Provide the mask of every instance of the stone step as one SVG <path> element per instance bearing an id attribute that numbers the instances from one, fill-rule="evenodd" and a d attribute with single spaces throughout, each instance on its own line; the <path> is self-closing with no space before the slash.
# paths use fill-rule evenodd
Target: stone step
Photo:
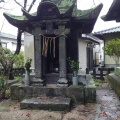
<path id="1" fill-rule="evenodd" d="M 48 110 L 57 111 L 61 111 L 68 110 L 69 111 L 71 107 L 71 98 L 65 98 L 55 97 L 51 98 L 45 97 L 40 97 L 38 98 L 32 98 L 23 100 L 20 104 L 20 108 L 23 109 L 33 109 L 37 110 L 35 109 L 40 110 Z"/>

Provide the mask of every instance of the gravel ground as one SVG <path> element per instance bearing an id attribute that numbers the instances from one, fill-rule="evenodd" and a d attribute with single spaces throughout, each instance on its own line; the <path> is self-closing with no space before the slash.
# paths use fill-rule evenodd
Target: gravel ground
<path id="1" fill-rule="evenodd" d="M 74 105 L 74 106 L 70 112 L 65 111 L 59 112 L 60 111 L 55 112 L 51 111 L 35 110 L 20 110 L 19 104 L 20 104 L 19 102 L 8 99 L 9 100 L 2 100 L 0 103 L 0 120 L 120 120 L 120 101 L 118 97 L 115 93 L 107 84 L 104 84 L 99 87 L 98 86 L 97 93 L 97 103 L 89 103 L 85 105 L 78 105 L 80 104 Z"/>

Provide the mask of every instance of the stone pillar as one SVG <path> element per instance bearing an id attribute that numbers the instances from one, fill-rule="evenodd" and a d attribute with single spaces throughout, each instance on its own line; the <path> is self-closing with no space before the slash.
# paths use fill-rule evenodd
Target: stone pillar
<path id="1" fill-rule="evenodd" d="M 42 51 L 41 53 L 42 49 L 42 42 L 40 34 L 39 36 L 40 32 L 41 29 L 40 28 L 36 28 L 34 34 L 34 50 L 35 64 L 35 77 L 33 81 L 32 80 L 32 85 L 44 86 L 43 85 L 45 84 L 43 79 L 42 78 Z"/>
<path id="2" fill-rule="evenodd" d="M 59 38 L 59 77 L 61 78 L 59 78 L 57 86 L 59 86 L 63 87 L 68 86 L 68 82 L 66 78 L 66 71 L 67 73 L 66 68 L 66 42 L 64 32 L 65 28 L 64 24 L 63 26 L 59 26 L 59 31 L 61 32 L 61 36 Z"/>

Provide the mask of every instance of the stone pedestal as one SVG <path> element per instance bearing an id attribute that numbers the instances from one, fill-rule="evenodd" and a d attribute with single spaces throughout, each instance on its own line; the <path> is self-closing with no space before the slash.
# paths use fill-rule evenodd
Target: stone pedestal
<path id="1" fill-rule="evenodd" d="M 42 86 L 46 85 L 44 80 L 40 78 L 36 78 L 36 76 L 32 82 L 31 81 L 33 87 L 34 86 Z"/>
<path id="2" fill-rule="evenodd" d="M 62 87 L 67 87 L 68 86 L 68 82 L 66 78 L 59 78 L 57 86 Z"/>

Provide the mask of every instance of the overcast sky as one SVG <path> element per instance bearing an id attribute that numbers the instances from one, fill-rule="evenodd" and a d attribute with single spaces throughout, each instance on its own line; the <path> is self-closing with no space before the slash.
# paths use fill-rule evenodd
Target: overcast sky
<path id="1" fill-rule="evenodd" d="M 100 16 L 105 15 L 107 12 L 110 6 L 113 1 L 114 0 L 78 0 L 77 4 L 79 9 L 82 9 L 83 10 L 91 8 L 96 6 L 101 3 L 103 3 L 104 6 L 96 23 L 94 27 L 93 32 L 95 32 L 106 29 L 117 26 L 120 26 L 120 23 L 116 23 L 115 21 L 109 22 L 105 22 L 100 19 Z M 6 10 L 0 9 L 0 31 L 2 32 L 9 33 L 15 35 L 17 34 L 17 29 L 11 25 L 5 20 L 3 16 L 3 12 L 7 12 L 15 15 L 19 15 L 23 14 L 21 12 L 21 8 L 17 5 L 15 4 L 13 0 L 4 0 L 8 2 L 6 3 L 0 3 L 0 7 L 4 7 L 5 9 Z M 31 12 L 35 12 L 37 9 L 37 7 L 39 3 L 42 0 L 37 0 L 37 2 L 36 2 L 34 7 Z M 16 0 L 21 3 L 25 0 Z M 3 21 L 4 22 L 4 26 L 3 23 Z M 3 29 L 2 26 L 2 24 L 3 25 Z M 32 0 L 27 0 L 30 1 Z M 2 31 L 1 29 L 2 28 Z"/>

